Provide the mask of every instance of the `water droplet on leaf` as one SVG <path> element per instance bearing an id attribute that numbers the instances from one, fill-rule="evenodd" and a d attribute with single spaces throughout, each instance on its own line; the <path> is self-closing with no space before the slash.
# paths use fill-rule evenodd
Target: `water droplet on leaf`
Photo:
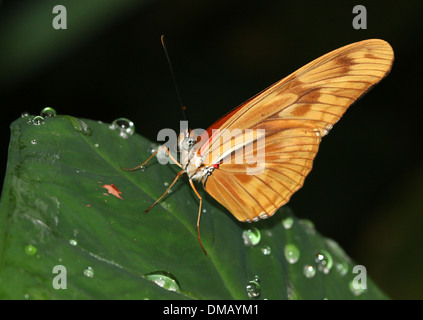
<path id="1" fill-rule="evenodd" d="M 133 135 L 135 131 L 135 126 L 133 122 L 126 118 L 119 118 L 115 120 L 114 120 L 110 126 L 108 127 L 112 130 L 119 130 L 119 134 L 121 138 L 127 139 L 128 137 Z"/>
<path id="2" fill-rule="evenodd" d="M 144 275 L 144 278 L 153 282 L 157 285 L 165 289 L 170 291 L 181 292 L 181 289 L 176 279 L 173 275 L 168 272 L 161 271 L 158 271 Z"/>
<path id="3" fill-rule="evenodd" d="M 254 280 L 249 281 L 247 285 L 246 286 L 246 291 L 249 298 L 256 298 L 260 296 L 261 290 L 259 282 L 260 282 L 259 277 L 255 275 Z"/>
<path id="4" fill-rule="evenodd" d="M 34 246 L 30 244 L 26 246 L 25 247 L 25 253 L 28 255 L 35 255 L 37 252 L 37 248 Z"/>
<path id="5" fill-rule="evenodd" d="M 269 246 L 265 245 L 266 246 L 262 246 L 261 249 L 260 249 L 264 256 L 265 255 L 270 255 L 271 253 L 271 248 Z"/>
<path id="6" fill-rule="evenodd" d="M 261 239 L 261 235 L 259 230 L 257 228 L 253 227 L 253 228 L 246 230 L 243 231 L 242 236 L 245 245 L 248 246 L 255 246 L 259 243 Z"/>
<path id="7" fill-rule="evenodd" d="M 286 260 L 291 264 L 293 264 L 297 262 L 300 256 L 300 250 L 293 244 L 286 244 L 285 246 L 284 253 Z"/>
<path id="8" fill-rule="evenodd" d="M 56 110 L 50 107 L 48 107 L 44 108 L 40 113 L 40 116 L 45 117 L 43 118 L 49 117 L 53 117 L 57 115 L 56 111 L 54 111 Z"/>
<path id="9" fill-rule="evenodd" d="M 143 172 L 145 171 L 145 166 L 140 166 L 139 169 L 142 173 Z"/>
<path id="10" fill-rule="evenodd" d="M 159 147 L 159 145 L 153 143 L 151 144 L 150 145 L 147 150 L 148 153 L 152 154 L 156 153 Z"/>
<path id="11" fill-rule="evenodd" d="M 314 277 L 316 273 L 316 269 L 311 265 L 305 265 L 303 269 L 303 274 L 304 274 L 306 278 L 312 278 Z"/>
<path id="12" fill-rule="evenodd" d="M 89 278 L 94 278 L 94 269 L 91 267 L 87 267 L 83 272 L 84 276 L 88 277 Z"/>
<path id="13" fill-rule="evenodd" d="M 91 129 L 88 125 L 87 123 L 82 120 L 76 118 L 70 117 L 69 118 L 75 129 L 77 131 L 85 135 L 86 136 L 90 136 L 91 134 Z"/>
<path id="14" fill-rule="evenodd" d="M 170 204 L 169 204 L 164 201 L 162 201 L 161 203 L 160 201 L 160 205 L 166 210 L 169 210 L 170 206 Z"/>
<path id="15" fill-rule="evenodd" d="M 169 155 L 166 149 L 165 148 L 161 148 L 158 152 L 156 156 L 159 163 L 164 164 L 168 162 Z M 173 163 L 172 161 L 171 163 Z"/>
<path id="16" fill-rule="evenodd" d="M 318 265 L 318 270 L 324 273 L 324 274 L 328 274 L 330 271 L 333 265 L 333 259 L 330 253 L 325 250 L 320 250 L 316 255 L 315 261 Z"/>
<path id="17" fill-rule="evenodd" d="M 285 229 L 290 229 L 292 226 L 294 222 L 294 219 L 290 216 L 286 216 L 286 217 L 282 219 L 282 224 Z"/>
<path id="18" fill-rule="evenodd" d="M 32 124 L 35 125 L 43 125 L 45 122 L 44 118 L 41 116 L 35 116 L 32 120 Z"/>

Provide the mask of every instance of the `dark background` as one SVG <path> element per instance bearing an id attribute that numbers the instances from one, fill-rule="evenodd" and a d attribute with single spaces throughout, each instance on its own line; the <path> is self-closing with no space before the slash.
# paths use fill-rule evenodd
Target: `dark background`
<path id="1" fill-rule="evenodd" d="M 127 117 L 135 123 L 136 132 L 154 141 L 159 130 L 166 127 L 178 130 L 181 113 L 164 54 L 160 42 L 160 35 L 165 34 L 168 49 L 184 104 L 188 106 L 188 115 L 191 128 L 205 128 L 238 104 L 317 57 L 341 46 L 367 38 L 380 38 L 390 42 L 395 52 L 395 61 L 390 75 L 350 109 L 324 140 L 312 170 L 303 188 L 295 194 L 289 204 L 298 217 L 311 219 L 319 232 L 337 241 L 356 262 L 365 266 L 371 278 L 393 299 L 423 298 L 423 255 L 422 251 L 423 227 L 422 103 L 420 98 L 422 90 L 422 39 L 423 1 L 202 1 L 70 0 L 54 1 L 0 1 L 0 104 L 2 108 L 1 127 L 1 176 L 4 176 L 10 125 L 24 110 L 37 115 L 46 105 L 55 108 L 58 113 L 110 122 L 119 117 Z M 367 30 L 356 30 L 352 28 L 353 8 L 357 3 L 367 7 Z M 52 9 L 59 3 L 67 8 L 67 30 L 54 30 Z"/>

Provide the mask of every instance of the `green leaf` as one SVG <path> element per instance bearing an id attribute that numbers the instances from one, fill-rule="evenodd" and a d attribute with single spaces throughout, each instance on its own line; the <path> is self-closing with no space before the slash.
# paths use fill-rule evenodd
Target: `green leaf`
<path id="1" fill-rule="evenodd" d="M 121 166 L 129 168 L 137 166 L 150 156 L 151 142 L 136 134 L 123 137 L 119 129 L 112 130 L 109 124 L 66 116 L 56 116 L 43 119 L 31 117 L 21 118 L 12 123 L 7 171 L 0 206 L 0 298 L 15 299 L 275 299 L 380 299 L 387 297 L 367 278 L 367 290 L 354 289 L 352 282 L 355 276 L 363 276 L 363 272 L 353 273 L 354 264 L 335 242 L 320 235 L 310 221 L 297 219 L 286 206 L 271 218 L 254 224 L 240 223 L 201 189 L 204 200 L 201 224 L 201 236 L 208 255 L 203 252 L 198 242 L 196 228 L 198 200 L 184 177 L 163 200 L 146 214 L 144 212 L 166 189 L 165 183 L 173 181 L 178 168 L 174 165 L 160 165 L 155 158 L 142 170 L 132 172 L 122 171 Z M 120 192 L 119 197 L 109 193 L 103 186 L 114 184 Z M 363 285 L 359 280 L 355 287 Z"/>

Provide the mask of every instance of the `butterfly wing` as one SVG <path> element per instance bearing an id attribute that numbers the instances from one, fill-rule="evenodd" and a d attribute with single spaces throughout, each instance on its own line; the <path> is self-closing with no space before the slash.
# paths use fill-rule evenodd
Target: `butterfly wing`
<path id="1" fill-rule="evenodd" d="M 240 221 L 253 221 L 273 215 L 278 208 L 289 201 L 290 197 L 302 186 L 305 178 L 310 171 L 322 137 L 326 135 L 350 105 L 382 79 L 390 71 L 394 57 L 392 47 L 383 40 L 374 39 L 354 43 L 335 50 L 311 62 L 268 88 L 232 111 L 209 128 L 206 132 L 209 138 L 198 146 L 198 153 L 205 158 L 204 164 L 209 166 L 218 162 L 222 164 L 207 179 L 204 184 L 205 190 L 230 211 Z M 259 174 L 248 174 L 251 162 L 261 147 L 265 153 L 264 166 Z M 264 129 L 264 136 L 246 136 L 245 129 Z M 248 145 L 254 146 L 242 154 L 235 152 Z M 242 142 L 233 143 L 237 139 Z"/>
<path id="2" fill-rule="evenodd" d="M 276 210 L 288 201 L 292 194 L 296 192 L 302 185 L 305 178 L 312 168 L 312 163 L 317 151 L 321 139 L 314 130 L 298 128 L 286 128 L 264 139 L 264 145 L 256 148 L 254 144 L 260 144 L 259 141 L 253 142 L 253 148 L 247 149 L 243 155 L 237 156 L 235 152 L 228 156 L 234 165 L 225 159 L 213 173 L 208 177 L 204 186 L 207 192 L 223 205 L 238 219 L 242 221 L 253 221 L 273 215 Z M 254 163 L 257 154 L 264 153 L 265 148 L 265 162 Z M 246 170 L 257 170 L 260 174 L 248 174 Z M 238 158 L 243 157 L 242 161 Z M 261 167 L 264 163 L 265 167 Z"/>

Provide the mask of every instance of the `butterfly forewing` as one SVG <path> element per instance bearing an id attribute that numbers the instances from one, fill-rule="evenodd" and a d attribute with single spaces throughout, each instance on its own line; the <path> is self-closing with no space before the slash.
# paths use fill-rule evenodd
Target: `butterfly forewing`
<path id="1" fill-rule="evenodd" d="M 290 198 L 303 184 L 305 178 L 310 171 L 322 137 L 328 133 L 350 105 L 377 83 L 389 72 L 393 61 L 393 50 L 387 42 L 375 39 L 354 43 L 331 52 L 313 61 L 260 93 L 240 106 L 218 121 L 206 131 L 211 136 L 198 147 L 200 155 L 214 155 L 205 157 L 205 166 L 211 166 L 218 160 L 222 163 L 205 181 L 204 186 L 207 192 L 223 205 L 240 221 L 252 221 L 272 215 L 279 207 L 288 202 Z M 264 151 L 265 157 L 262 169 L 257 175 L 247 171 L 252 167 L 249 157 L 254 158 L 258 151 Z M 259 130 L 264 133 L 264 143 L 260 144 L 260 135 L 252 139 L 246 136 L 246 129 Z M 233 143 L 240 134 L 243 138 L 244 144 L 257 144 L 243 152 L 235 152 L 244 146 L 240 141 Z M 228 132 L 236 132 L 236 135 L 224 134 Z M 218 129 L 212 136 L 212 129 Z"/>

